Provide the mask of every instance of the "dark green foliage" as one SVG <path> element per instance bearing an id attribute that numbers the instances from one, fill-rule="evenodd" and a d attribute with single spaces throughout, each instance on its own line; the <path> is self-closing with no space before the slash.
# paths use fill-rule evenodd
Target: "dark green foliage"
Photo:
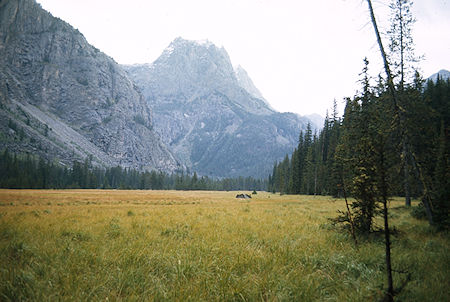
<path id="1" fill-rule="evenodd" d="M 375 87 L 370 86 L 366 65 L 361 78 L 362 90 L 355 98 L 348 98 L 346 108 L 342 119 L 338 117 L 335 109 L 331 118 L 327 116 L 322 131 L 317 135 L 313 135 L 310 129 L 305 132 L 300 133 L 298 146 L 291 156 L 274 165 L 273 173 L 269 176 L 268 187 L 269 191 L 291 194 L 318 194 L 342 197 L 345 188 L 348 195 L 357 199 L 352 208 L 358 217 L 355 221 L 361 231 L 366 232 L 373 228 L 371 217 L 379 213 L 377 203 L 382 195 L 380 183 L 386 183 L 386 195 L 404 196 L 405 163 L 409 165 L 408 175 L 410 189 L 412 196 L 420 199 L 427 198 L 431 204 L 430 215 L 436 228 L 449 228 L 450 194 L 449 156 L 450 144 L 450 80 L 439 79 L 435 82 L 429 81 L 425 85 L 417 72 L 412 83 L 404 84 L 401 102 L 403 118 L 403 128 L 399 127 L 399 120 L 396 114 L 391 95 L 386 87 L 386 83 L 380 76 Z M 403 134 L 408 142 L 408 152 L 403 153 Z M 380 170 L 384 171 L 384 181 L 380 180 Z M 385 164 L 380 166 L 381 156 Z"/>
<path id="2" fill-rule="evenodd" d="M 411 216 L 417 219 L 425 220 L 426 218 L 426 211 L 422 203 L 420 203 L 417 207 L 413 207 L 411 210 Z"/>
<path id="3" fill-rule="evenodd" d="M 450 131 L 449 127 L 445 128 L 444 121 L 442 121 L 441 132 L 438 143 L 439 147 L 437 156 L 437 160 L 434 178 L 434 184 L 435 188 L 433 192 L 433 203 L 435 215 L 434 216 L 434 223 L 440 228 L 449 228 L 450 224 L 450 168 Z"/>
<path id="4" fill-rule="evenodd" d="M 336 178 L 333 174 L 334 172 L 334 154 L 339 137 L 341 122 L 335 110 L 332 119 L 326 117 L 323 130 L 318 134 L 313 134 L 309 124 L 305 133 L 301 132 L 299 138 L 299 143 L 290 158 L 287 155 L 282 162 L 275 164 L 272 175 L 269 178 L 269 191 L 291 194 L 330 195 L 338 196 L 338 194 L 335 188 Z"/>
<path id="5" fill-rule="evenodd" d="M 104 169 L 92 165 L 92 159 L 88 158 L 82 163 L 75 161 L 70 169 L 60 165 L 27 155 L 11 154 L 7 149 L 0 153 L 0 188 L 21 188 L 44 189 L 49 188 L 53 189 L 74 188 L 101 189 L 136 189 L 167 190 L 171 189 L 180 190 L 243 190 L 250 191 L 257 190 L 262 191 L 267 189 L 267 181 L 248 177 L 214 179 L 203 176 L 199 177 L 195 172 L 192 176 L 184 173 L 172 174 L 156 171 L 139 172 L 133 169 L 126 169 L 118 166 Z"/>
<path id="6" fill-rule="evenodd" d="M 373 219 L 379 212 L 379 204 L 389 197 L 391 190 L 387 185 L 388 181 L 388 175 L 392 174 L 393 162 L 388 160 L 397 153 L 395 145 L 391 143 L 393 114 L 389 106 L 390 102 L 382 96 L 376 96 L 369 84 L 368 69 L 368 62 L 366 59 L 362 75 L 362 92 L 352 99 L 348 99 L 343 120 L 341 140 L 336 158 L 340 164 L 341 182 L 341 187 L 345 187 L 355 200 L 351 204 L 354 225 L 354 229 L 360 233 L 370 233 L 373 229 Z"/>

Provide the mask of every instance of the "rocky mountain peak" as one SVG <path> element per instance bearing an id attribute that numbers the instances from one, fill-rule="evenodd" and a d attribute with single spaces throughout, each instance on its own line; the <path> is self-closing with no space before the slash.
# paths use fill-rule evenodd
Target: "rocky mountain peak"
<path id="1" fill-rule="evenodd" d="M 188 53 L 193 56 L 188 58 L 192 59 L 198 57 L 202 57 L 209 56 L 213 60 L 223 56 L 223 60 L 230 61 L 228 54 L 223 47 L 218 47 L 210 41 L 206 39 L 204 40 L 188 40 L 181 37 L 175 38 L 163 52 L 162 57 L 167 57 L 174 53 L 174 52 L 179 55 Z"/>
<path id="2" fill-rule="evenodd" d="M 98 165 L 107 166 L 119 165 L 142 170 L 157 169 L 167 171 L 173 171 L 180 168 L 179 164 L 154 131 L 150 107 L 126 73 L 114 60 L 87 42 L 83 35 L 67 23 L 54 17 L 33 0 L 1 0 L 0 5 L 0 150 L 7 148 L 15 152 L 30 152 L 51 160 L 57 159 L 66 164 L 89 157 Z"/>
<path id="3" fill-rule="evenodd" d="M 188 103 L 196 98 L 208 96 L 212 94 L 219 94 L 226 96 L 227 102 L 239 107 L 245 111 L 263 115 L 273 113 L 273 109 L 263 100 L 254 96 L 240 85 L 228 54 L 223 47 L 219 48 L 210 41 L 195 41 L 176 38 L 162 53 L 156 61 L 150 64 L 124 66 L 129 74 L 142 90 L 144 95 L 151 106 L 159 103 L 159 99 L 177 99 L 177 102 Z"/>
<path id="4" fill-rule="evenodd" d="M 176 38 L 153 64 L 124 66 L 129 75 L 140 88 L 146 100 L 154 110 L 155 128 L 163 139 L 164 143 L 170 147 L 183 164 L 202 175 L 225 177 L 246 176 L 266 177 L 273 167 L 271 163 L 281 159 L 296 147 L 299 130 L 305 128 L 307 121 L 296 115 L 278 113 L 269 106 L 242 67 L 235 71 L 226 50 L 218 47 L 208 41 L 194 41 Z"/>
<path id="5" fill-rule="evenodd" d="M 158 74 L 164 78 L 166 82 L 171 83 L 166 87 L 159 87 L 164 93 L 177 94 L 181 91 L 186 91 L 186 87 L 189 91 L 200 90 L 204 87 L 216 89 L 218 85 L 227 85 L 236 83 L 234 72 L 230 59 L 225 49 L 219 48 L 209 41 L 195 41 L 176 38 L 163 52 L 159 58 L 152 64 L 149 67 L 156 70 Z M 174 87 L 173 83 L 178 83 L 178 87 Z"/>

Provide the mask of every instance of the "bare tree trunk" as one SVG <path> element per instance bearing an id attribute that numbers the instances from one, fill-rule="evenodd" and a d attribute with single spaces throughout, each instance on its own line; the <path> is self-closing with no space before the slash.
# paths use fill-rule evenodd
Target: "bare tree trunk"
<path id="1" fill-rule="evenodd" d="M 386 54 L 384 50 L 384 49 L 379 31 L 377 25 L 372 5 L 371 0 L 367 0 L 371 17 L 372 24 L 373 24 L 377 40 L 379 46 L 383 61 L 384 65 L 384 68 L 387 75 L 387 81 L 389 90 L 393 96 L 395 109 L 398 110 L 398 105 L 396 93 L 389 65 Z"/>
<path id="2" fill-rule="evenodd" d="M 393 301 L 394 293 L 392 274 L 391 255 L 391 251 L 390 232 L 389 228 L 388 217 L 387 200 L 386 196 L 383 196 L 383 212 L 384 224 L 385 244 L 385 248 L 386 266 L 388 282 L 388 288 L 386 296 L 386 300 L 389 301 Z"/>
<path id="3" fill-rule="evenodd" d="M 380 152 L 380 168 L 382 185 L 381 189 L 382 193 L 383 211 L 384 226 L 385 242 L 385 253 L 386 267 L 388 282 L 388 287 L 385 299 L 387 301 L 393 301 L 394 293 L 393 281 L 392 274 L 391 251 L 391 246 L 389 225 L 388 216 L 388 209 L 387 205 L 388 201 L 388 192 L 386 176 L 385 161 L 384 156 L 384 152 L 382 149 Z"/>
<path id="4" fill-rule="evenodd" d="M 355 232 L 355 228 L 353 219 L 348 202 L 347 197 L 346 190 L 344 182 L 342 175 L 341 174 L 341 179 L 343 191 L 343 193 L 346 205 L 347 213 L 349 220 L 351 228 L 351 233 L 355 243 L 356 246 L 358 243 Z"/>
<path id="5" fill-rule="evenodd" d="M 395 294 L 393 284 L 392 272 L 391 253 L 391 246 L 389 225 L 388 216 L 388 191 L 387 174 L 387 170 L 385 162 L 385 152 L 384 147 L 385 141 L 383 140 L 379 147 L 379 164 L 378 168 L 380 175 L 381 184 L 380 188 L 383 206 L 384 231 L 385 239 L 385 252 L 386 270 L 388 282 L 388 287 L 385 298 L 385 301 L 393 301 L 394 296 Z"/>

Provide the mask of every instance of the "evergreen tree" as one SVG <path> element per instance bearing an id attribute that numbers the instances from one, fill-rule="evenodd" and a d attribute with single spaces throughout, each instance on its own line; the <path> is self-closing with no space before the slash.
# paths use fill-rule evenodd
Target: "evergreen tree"
<path id="1" fill-rule="evenodd" d="M 289 188 L 288 193 L 293 194 L 298 194 L 300 193 L 300 189 L 299 182 L 300 182 L 299 175 L 300 174 L 299 169 L 300 169 L 298 161 L 299 161 L 299 152 L 297 148 L 296 148 L 292 154 L 291 159 L 290 172 Z"/>
<path id="2" fill-rule="evenodd" d="M 411 112 L 411 100 L 405 91 L 409 79 L 412 80 L 413 72 L 413 68 L 412 64 L 418 61 L 414 54 L 414 45 L 412 35 L 412 27 L 415 21 L 411 13 L 412 1 L 408 0 L 392 0 L 390 5 L 391 13 L 391 28 L 388 32 L 390 40 L 389 48 L 390 52 L 390 61 L 393 79 L 397 85 L 396 95 L 399 108 L 399 127 L 401 140 L 404 190 L 405 200 L 405 206 L 411 206 L 411 177 L 410 170 L 411 163 L 414 159 L 411 154 L 412 150 L 410 145 L 411 129 L 408 128 L 407 117 L 408 113 Z"/>
<path id="3" fill-rule="evenodd" d="M 361 94 L 347 100 L 343 125 L 343 137 L 336 158 L 341 161 L 340 166 L 341 179 L 340 184 L 342 188 L 347 187 L 355 200 L 351 205 L 354 215 L 354 226 L 356 230 L 362 233 L 368 233 L 372 231 L 373 225 L 373 220 L 378 211 L 378 203 L 380 199 L 378 164 L 379 158 L 377 156 L 380 145 L 380 134 L 378 129 L 382 129 L 380 119 L 376 119 L 380 112 L 377 107 L 378 103 L 371 89 L 368 78 L 368 62 L 365 58 L 362 76 L 362 90 Z M 344 176 L 343 171 L 348 171 Z"/>
<path id="4" fill-rule="evenodd" d="M 392 0 L 389 6 L 391 11 L 390 24 L 390 29 L 388 32 L 389 42 L 389 55 L 390 63 L 393 74 L 393 78 L 400 92 L 405 88 L 407 82 L 413 78 L 415 68 L 414 63 L 417 63 L 419 59 L 415 56 L 414 49 L 414 44 L 412 36 L 412 28 L 415 22 L 415 20 L 412 14 L 412 8 L 413 2 L 410 0 Z"/>
<path id="5" fill-rule="evenodd" d="M 450 227 L 450 172 L 450 136 L 449 129 L 444 127 L 444 123 L 442 120 L 441 130 L 441 134 L 439 138 L 439 147 L 436 166 L 436 169 L 434 177 L 434 187 L 435 187 L 433 196 L 434 214 L 434 222 L 438 228 L 447 229 Z"/>
<path id="6" fill-rule="evenodd" d="M 338 172 L 337 174 L 335 159 L 336 154 L 335 153 L 340 140 L 341 134 L 341 121 L 338 116 L 336 99 L 334 100 L 333 109 L 333 117 L 330 123 L 328 143 L 327 149 L 326 160 L 326 177 L 327 187 L 326 192 L 331 195 L 335 197 L 339 197 L 338 186 L 340 179 Z"/>

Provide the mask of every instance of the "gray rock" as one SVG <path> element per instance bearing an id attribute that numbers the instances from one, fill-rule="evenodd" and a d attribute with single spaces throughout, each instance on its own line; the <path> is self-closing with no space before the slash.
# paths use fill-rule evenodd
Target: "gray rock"
<path id="1" fill-rule="evenodd" d="M 236 79 L 237 79 L 239 86 L 240 86 L 244 89 L 252 96 L 263 101 L 266 105 L 269 108 L 273 110 L 271 106 L 268 102 L 263 96 L 259 90 L 255 85 L 251 79 L 246 71 L 242 66 L 238 65 L 235 70 Z"/>
<path id="2" fill-rule="evenodd" d="M 257 97 L 256 89 L 249 78 L 245 79 L 242 72 L 238 79 L 225 49 L 217 47 L 209 42 L 197 42 L 176 38 L 154 63 L 150 64 L 124 66 L 130 76 L 140 88 L 145 98 L 153 109 L 155 128 L 165 142 L 173 151 L 183 164 L 202 175 L 225 177 L 250 176 L 257 177 L 267 177 L 271 172 L 274 162 L 291 153 L 297 145 L 300 129 L 306 129 L 307 120 L 295 114 L 275 112 L 263 99 Z"/>
<path id="3" fill-rule="evenodd" d="M 81 33 L 68 24 L 45 11 L 34 0 L 5 0 L 0 3 L 0 108 L 2 118 L 0 129 L 3 134 L 0 138 L 0 149 L 7 147 L 19 152 L 28 152 L 35 149 L 39 155 L 57 159 L 65 163 L 91 155 L 96 163 L 104 166 L 119 165 L 143 170 L 154 169 L 169 171 L 180 169 L 180 165 L 155 132 L 150 108 L 124 70 L 111 58 L 89 44 Z M 10 119 L 25 133 L 21 140 L 7 132 Z"/>

